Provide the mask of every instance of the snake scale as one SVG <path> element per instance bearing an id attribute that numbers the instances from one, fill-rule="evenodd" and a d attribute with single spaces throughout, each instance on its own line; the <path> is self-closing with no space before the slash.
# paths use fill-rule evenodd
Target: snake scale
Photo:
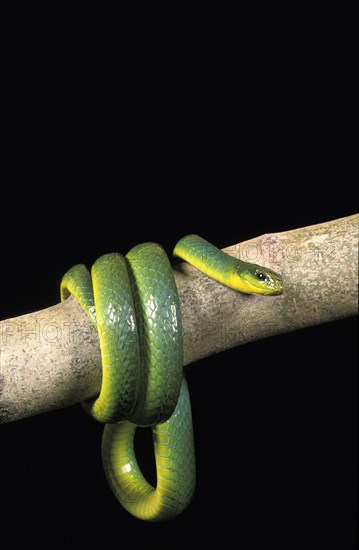
<path id="1" fill-rule="evenodd" d="M 179 298 L 170 262 L 162 247 L 155 243 L 144 243 L 133 248 L 124 256 L 116 252 L 103 255 L 95 261 L 90 271 L 81 263 L 67 271 L 61 281 L 61 301 L 73 295 L 83 308 L 98 332 L 101 350 L 102 370 L 102 383 L 99 395 L 84 404 L 85 409 L 95 419 L 105 424 L 102 442 L 102 457 L 105 474 L 115 496 L 128 511 L 139 519 L 158 521 L 175 517 L 187 507 L 193 495 L 195 486 L 195 459 L 190 400 L 185 374 L 183 368 L 182 328 Z M 276 295 L 283 293 L 283 284 L 281 276 L 266 268 L 240 260 L 228 255 L 197 235 L 188 235 L 180 240 L 175 247 L 173 254 L 193 265 L 209 277 L 239 292 L 267 295 Z M 135 430 L 139 426 L 152 428 L 157 478 L 156 488 L 150 485 L 144 477 L 137 462 L 134 449 Z"/>

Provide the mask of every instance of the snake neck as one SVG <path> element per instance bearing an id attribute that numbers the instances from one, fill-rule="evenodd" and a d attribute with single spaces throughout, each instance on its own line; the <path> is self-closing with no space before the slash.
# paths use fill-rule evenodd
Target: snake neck
<path id="1" fill-rule="evenodd" d="M 196 235 L 189 235 L 178 241 L 174 249 L 173 255 L 179 257 L 194 266 L 206 275 L 227 286 L 231 287 L 231 278 L 233 273 L 238 265 L 239 260 L 228 255 L 204 239 Z"/>

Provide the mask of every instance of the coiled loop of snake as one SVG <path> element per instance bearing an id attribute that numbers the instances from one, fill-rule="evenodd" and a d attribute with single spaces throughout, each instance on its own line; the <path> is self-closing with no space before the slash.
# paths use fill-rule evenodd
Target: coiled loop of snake
<path id="1" fill-rule="evenodd" d="M 172 518 L 184 510 L 192 498 L 195 485 L 195 461 L 190 401 L 183 367 L 182 328 L 179 298 L 170 263 L 163 249 L 157 243 L 145 243 L 135 247 L 124 257 L 117 253 L 106 254 L 95 261 L 90 273 L 84 265 L 73 266 L 64 276 L 61 283 L 61 300 L 66 299 L 71 294 L 77 299 L 98 331 L 102 358 L 102 383 L 99 396 L 84 404 L 87 412 L 97 420 L 106 424 L 102 444 L 102 456 L 105 473 L 112 491 L 125 508 L 138 518 L 154 521 Z M 173 253 L 188 261 L 216 280 L 238 291 L 263 294 L 280 294 L 283 290 L 281 277 L 267 269 L 232 258 L 197 236 L 191 235 L 178 242 Z M 136 460 L 134 449 L 134 437 L 137 426 L 152 426 L 158 486 L 152 487 L 143 476 Z"/>

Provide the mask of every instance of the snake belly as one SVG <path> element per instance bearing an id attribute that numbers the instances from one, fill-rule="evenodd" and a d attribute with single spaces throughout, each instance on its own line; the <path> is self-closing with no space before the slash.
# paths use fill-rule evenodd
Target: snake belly
<path id="1" fill-rule="evenodd" d="M 91 275 L 83 264 L 75 266 L 64 275 L 61 284 L 61 300 L 72 294 L 84 309 L 98 331 L 102 358 L 102 382 L 100 395 L 84 404 L 86 411 L 97 420 L 106 423 L 102 444 L 102 457 L 105 474 L 115 496 L 126 509 L 137 518 L 152 521 L 170 519 L 183 511 L 191 500 L 195 486 L 195 462 L 191 410 L 187 385 L 183 371 L 182 327 L 179 301 L 170 261 L 161 246 L 155 243 L 145 243 L 135 247 L 124 257 L 116 252 L 102 256 L 92 265 Z M 157 487 L 152 487 L 143 476 L 137 462 L 134 450 L 134 439 L 137 426 L 152 426 L 157 478 Z"/>

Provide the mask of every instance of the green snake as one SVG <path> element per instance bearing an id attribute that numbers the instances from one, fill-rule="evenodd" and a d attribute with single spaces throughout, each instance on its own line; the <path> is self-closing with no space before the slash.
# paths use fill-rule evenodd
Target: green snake
<path id="1" fill-rule="evenodd" d="M 101 352 L 102 368 L 102 382 L 99 395 L 83 404 L 93 418 L 105 424 L 102 442 L 102 457 L 105 474 L 114 495 L 129 512 L 141 520 L 158 521 L 173 518 L 187 507 L 193 495 L 195 486 L 195 459 L 190 400 L 183 365 L 182 332 L 181 314 L 178 293 L 170 262 L 162 247 L 155 243 L 145 243 L 132 248 L 125 257 L 118 253 L 105 254 L 96 260 L 89 272 L 82 263 L 73 267 L 63 276 L 61 283 L 61 301 L 72 295 L 83 308 L 98 332 Z M 223 252 L 197 235 L 188 235 L 180 240 L 175 247 L 173 254 L 191 264 L 216 281 L 240 292 L 276 296 L 284 291 L 281 276 L 266 268 L 237 259 Z M 134 439 L 137 426 L 152 428 L 156 464 L 157 484 L 154 488 L 144 477 L 137 462 L 134 449 Z"/>

